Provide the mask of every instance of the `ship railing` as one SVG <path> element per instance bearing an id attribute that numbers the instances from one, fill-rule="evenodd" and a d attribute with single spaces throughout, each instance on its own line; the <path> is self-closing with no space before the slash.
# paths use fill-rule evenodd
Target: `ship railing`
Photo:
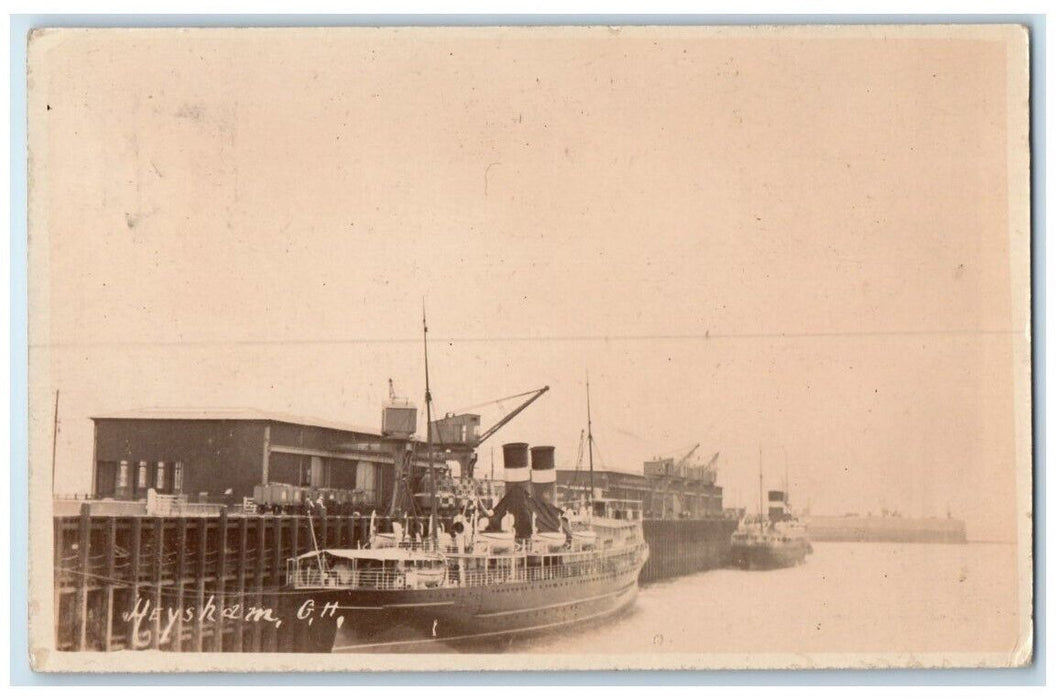
<path id="1" fill-rule="evenodd" d="M 486 560 L 487 568 L 458 569 L 457 563 L 449 564 L 449 572 L 452 578 L 468 586 L 483 585 L 506 582 L 524 582 L 559 579 L 571 579 L 595 575 L 606 572 L 619 571 L 634 566 L 638 561 L 639 547 L 629 547 L 624 551 L 601 558 L 593 558 L 581 561 L 562 561 L 559 556 L 554 563 L 538 565 L 529 565 L 527 559 L 520 557 L 503 560 Z"/>
<path id="2" fill-rule="evenodd" d="M 494 559 L 449 560 L 445 569 L 404 570 L 398 571 L 355 570 L 345 567 L 324 567 L 321 571 L 315 562 L 305 563 L 289 559 L 287 571 L 287 585 L 296 588 L 312 588 L 398 590 L 442 587 L 469 587 L 495 584 L 581 578 L 608 572 L 618 572 L 632 567 L 637 563 L 638 547 L 629 547 L 624 551 L 582 561 L 565 561 L 562 557 L 545 555 L 554 560 L 554 563 L 530 564 L 528 558 L 523 556 Z"/>
<path id="3" fill-rule="evenodd" d="M 433 541 L 428 538 L 422 539 L 411 539 L 405 538 L 395 542 L 391 541 L 392 533 L 375 533 L 372 539 L 372 549 L 389 549 L 396 548 L 410 552 L 445 552 L 452 551 L 448 545 Z"/>
<path id="4" fill-rule="evenodd" d="M 373 590 L 398 590 L 434 587 L 444 581 L 442 576 L 431 577 L 426 574 L 412 571 L 404 572 L 376 572 L 333 569 L 321 571 L 317 568 L 295 568 L 287 573 L 287 583 L 294 588 L 368 589 Z"/>

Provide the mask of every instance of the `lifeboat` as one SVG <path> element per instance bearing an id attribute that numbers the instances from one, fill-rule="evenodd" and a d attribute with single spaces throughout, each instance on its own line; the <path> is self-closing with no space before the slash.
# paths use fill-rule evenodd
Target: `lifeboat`
<path id="1" fill-rule="evenodd" d="M 562 532 L 541 532 L 533 535 L 532 540 L 532 550 L 537 553 L 553 553 L 561 550 L 565 548 L 567 541 L 566 535 Z"/>
<path id="2" fill-rule="evenodd" d="M 513 532 L 486 532 L 482 531 L 477 533 L 476 538 L 476 543 L 482 546 L 483 550 L 494 554 L 501 554 L 514 552 L 515 546 L 515 538 Z"/>

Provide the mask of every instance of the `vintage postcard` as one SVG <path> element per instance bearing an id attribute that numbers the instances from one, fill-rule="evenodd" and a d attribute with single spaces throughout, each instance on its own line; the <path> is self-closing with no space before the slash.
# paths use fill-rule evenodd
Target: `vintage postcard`
<path id="1" fill-rule="evenodd" d="M 41 29 L 28 37 L 31 665 L 41 671 L 856 668 L 1024 666 L 1033 649 L 1029 141 L 1029 32 L 1019 25 L 907 26 L 684 26 L 157 29 Z"/>

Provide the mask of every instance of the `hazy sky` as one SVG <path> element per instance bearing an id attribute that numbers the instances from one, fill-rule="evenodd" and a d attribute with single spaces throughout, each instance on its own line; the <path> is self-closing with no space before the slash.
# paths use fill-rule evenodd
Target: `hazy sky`
<path id="1" fill-rule="evenodd" d="M 553 32 L 527 30 L 123 31 L 45 36 L 33 46 L 32 109 L 49 109 L 36 123 L 32 312 L 34 459 L 48 468 L 53 389 L 61 389 L 58 491 L 89 490 L 92 415 L 141 406 L 250 407 L 378 426 L 388 380 L 422 403 L 421 303 L 429 304 L 433 390 L 438 411 L 454 410 L 547 384 L 552 392 L 492 439 L 558 445 L 558 462 L 571 465 L 585 417 L 584 374 L 590 373 L 599 464 L 634 472 L 650 456 L 700 444 L 704 457 L 716 451 L 728 505 L 755 505 L 759 447 L 769 480 L 776 484 L 789 466 L 795 503 L 821 513 L 890 509 L 966 517 L 973 538 L 1015 538 L 1017 440 L 1029 440 L 1024 388 L 1027 335 L 1025 257 L 1016 257 L 1009 206 L 1026 181 L 1007 156 L 1026 110 L 1009 89 L 1025 69 L 1006 53 L 1016 34 L 967 32 L 957 40 L 883 33 L 610 30 L 601 28 Z M 485 425 L 503 412 L 484 408 Z"/>

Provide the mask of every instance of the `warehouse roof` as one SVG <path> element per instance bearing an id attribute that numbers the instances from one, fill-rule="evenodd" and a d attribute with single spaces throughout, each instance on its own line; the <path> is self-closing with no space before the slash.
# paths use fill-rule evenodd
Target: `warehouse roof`
<path id="1" fill-rule="evenodd" d="M 249 408 L 140 408 L 91 416 L 92 420 L 217 420 L 244 421 L 268 421 L 351 432 L 374 436 L 380 435 L 380 430 L 341 422 Z"/>

